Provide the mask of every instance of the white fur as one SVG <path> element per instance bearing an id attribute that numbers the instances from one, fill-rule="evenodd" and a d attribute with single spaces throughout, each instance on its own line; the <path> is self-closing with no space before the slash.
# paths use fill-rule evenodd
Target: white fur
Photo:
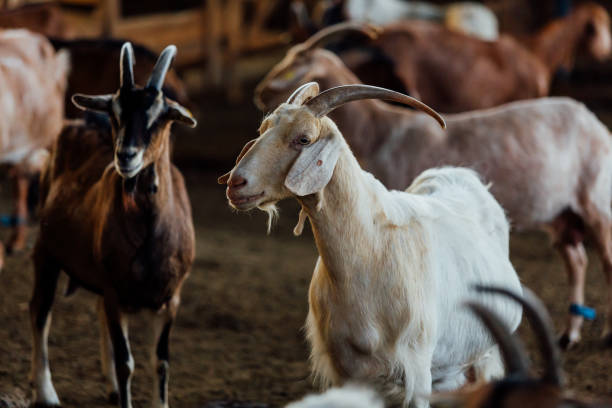
<path id="1" fill-rule="evenodd" d="M 30 158 L 32 152 L 50 146 L 58 135 L 62 127 L 64 104 L 64 92 L 66 84 L 66 77 L 69 70 L 69 58 L 66 52 L 55 52 L 52 46 L 43 36 L 24 30 L 1 30 L 0 35 L 0 106 L 0 162 L 18 166 Z M 32 163 L 24 163 L 25 167 Z"/>
<path id="2" fill-rule="evenodd" d="M 286 408 L 384 408 L 383 402 L 373 390 L 367 388 L 354 385 L 349 385 L 341 388 L 333 388 L 322 394 L 318 395 L 309 395 L 298 401 L 290 403 Z"/>
<path id="3" fill-rule="evenodd" d="M 310 309 L 306 324 L 314 375 L 325 386 L 338 386 L 354 381 L 372 386 L 392 405 L 423 407 L 429 405 L 426 396 L 439 385 L 444 388 L 461 386 L 465 381 L 465 371 L 473 365 L 480 380 L 500 373 L 500 359 L 490 335 L 473 316 L 459 307 L 464 298 L 478 296 L 470 288 L 475 284 L 502 286 L 520 293 L 520 282 L 509 260 L 509 226 L 502 209 L 472 170 L 452 167 L 427 170 L 421 174 L 405 192 L 388 190 L 371 174 L 362 170 L 334 123 L 329 118 L 315 119 L 306 108 L 285 109 L 288 105 L 281 105 L 266 121 L 270 124 L 254 146 L 233 169 L 231 177 L 242 177 L 249 180 L 240 190 L 243 195 L 278 191 L 276 176 L 284 179 L 285 193 L 271 193 L 276 199 L 296 195 L 312 226 L 320 256 L 315 267 L 309 295 Z M 519 325 L 521 309 L 504 299 L 481 295 L 481 302 L 503 317 L 512 331 Z M 317 128 L 314 142 L 300 151 L 297 159 L 289 160 L 279 155 L 296 153 L 291 148 L 283 149 L 285 135 L 312 133 Z M 301 186 L 325 179 L 319 172 L 326 169 L 334 174 L 319 192 L 300 197 Z M 288 177 L 295 172 L 282 167 L 271 170 L 271 163 L 285 163 L 305 169 L 300 177 Z M 302 166 L 304 160 L 317 166 Z"/>
<path id="4" fill-rule="evenodd" d="M 497 17 L 489 8 L 482 4 L 475 2 L 463 2 L 451 3 L 445 7 L 427 2 L 398 0 L 348 0 L 345 4 L 345 11 L 351 20 L 364 21 L 383 25 L 405 19 L 421 19 L 438 21 L 446 24 L 450 29 L 479 37 L 486 40 L 495 40 L 499 34 Z"/>

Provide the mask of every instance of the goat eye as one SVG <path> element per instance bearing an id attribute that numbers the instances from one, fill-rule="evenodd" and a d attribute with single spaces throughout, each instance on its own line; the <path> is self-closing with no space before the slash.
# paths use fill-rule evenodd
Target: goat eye
<path id="1" fill-rule="evenodd" d="M 309 138 L 305 136 L 302 136 L 297 139 L 299 140 L 297 140 L 300 145 L 308 145 L 310 143 L 310 139 Z"/>

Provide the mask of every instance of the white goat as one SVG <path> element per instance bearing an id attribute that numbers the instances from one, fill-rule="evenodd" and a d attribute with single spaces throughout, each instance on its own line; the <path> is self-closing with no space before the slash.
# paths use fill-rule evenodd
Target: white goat
<path id="1" fill-rule="evenodd" d="M 605 344 L 612 346 L 612 165 L 612 139 L 606 126 L 580 102 L 566 98 L 540 98 L 512 103 L 489 109 L 444 115 L 449 129 L 444 133 L 431 118 L 421 113 L 373 100 L 365 100 L 343 106 L 329 114 L 343 133 L 361 164 L 390 188 L 405 188 L 423 170 L 444 165 L 470 167 L 492 183 L 491 192 L 506 211 L 515 230 L 545 229 L 565 262 L 570 284 L 569 296 L 570 306 L 566 327 L 559 342 L 568 349 L 579 342 L 584 318 L 592 319 L 595 312 L 584 306 L 584 293 L 588 259 L 582 242 L 589 234 L 600 258 L 608 287 L 606 314 L 602 335 Z M 304 43 L 295 45 L 256 88 L 255 99 L 258 106 L 269 112 L 287 98 L 296 87 L 311 81 L 317 81 L 323 89 L 360 82 L 335 54 L 316 47 L 343 32 L 359 30 L 356 26 L 339 25 L 314 36 Z M 361 32 L 371 37 L 377 34 L 372 27 L 362 26 Z"/>
<path id="2" fill-rule="evenodd" d="M 32 174 L 39 172 L 46 162 L 48 155 L 46 148 L 50 147 L 59 135 L 62 127 L 64 111 L 64 95 L 69 67 L 69 54 L 64 51 L 55 52 L 49 41 L 41 35 L 24 30 L 0 30 L 0 164 L 12 166 L 15 186 L 15 206 L 13 222 L 15 226 L 7 247 L 8 251 L 23 249 L 26 237 L 27 197 L 29 179 Z M 0 269 L 3 261 L 0 253 Z"/>
<path id="3" fill-rule="evenodd" d="M 361 85 L 337 87 L 318 94 L 317 83 L 308 83 L 299 88 L 290 98 L 262 122 L 259 138 L 245 146 L 233 170 L 218 181 L 228 184 L 227 195 L 230 205 L 239 210 L 261 209 L 271 212 L 276 201 L 293 196 L 302 204 L 297 234 L 307 215 L 311 222 L 319 254 L 309 292 L 310 311 L 306 323 L 314 374 L 324 386 L 341 385 L 348 381 L 362 382 L 375 387 L 389 403 L 422 407 L 429 405 L 425 397 L 434 389 L 452 389 L 464 383 L 466 370 L 473 366 L 479 379 L 488 379 L 504 372 L 498 353 L 491 338 L 472 316 L 456 311 L 472 284 L 498 284 L 520 292 L 519 280 L 509 260 L 509 227 L 502 209 L 472 170 L 458 168 L 431 169 L 420 175 L 406 192 L 389 191 L 369 173 L 362 170 L 335 124 L 326 115 L 338 106 L 353 100 L 372 98 L 393 100 L 424 110 L 443 124 L 441 117 L 413 98 L 385 89 Z M 514 305 L 494 299 L 484 299 L 488 306 L 506 319 L 512 330 L 517 327 L 522 313 Z"/>

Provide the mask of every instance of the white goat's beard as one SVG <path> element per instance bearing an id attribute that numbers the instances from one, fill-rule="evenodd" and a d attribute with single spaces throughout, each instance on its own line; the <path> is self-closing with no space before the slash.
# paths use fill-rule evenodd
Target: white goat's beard
<path id="1" fill-rule="evenodd" d="M 274 222 L 278 217 L 278 209 L 276 205 L 278 201 L 273 201 L 265 203 L 259 205 L 258 208 L 268 214 L 267 231 L 268 234 L 270 234 L 272 226 Z"/>

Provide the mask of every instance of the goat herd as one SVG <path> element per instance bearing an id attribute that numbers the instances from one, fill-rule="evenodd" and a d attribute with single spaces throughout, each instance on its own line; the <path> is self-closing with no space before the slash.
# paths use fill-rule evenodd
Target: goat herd
<path id="1" fill-rule="evenodd" d="M 232 170 L 219 178 L 231 206 L 241 212 L 257 208 L 268 213 L 270 230 L 278 201 L 293 197 L 302 206 L 294 233 L 299 235 L 309 220 L 319 254 L 310 285 L 306 335 L 310 345 L 313 378 L 331 391 L 293 403 L 290 407 L 427 406 L 432 402 L 471 407 L 568 407 L 607 406 L 602 403 L 572 400 L 566 393 L 557 344 L 566 349 L 580 342 L 582 321 L 593 317 L 593 310 L 583 304 L 586 267 L 585 236 L 592 237 L 603 264 L 609 294 L 602 340 L 612 346 L 612 142 L 608 129 L 583 104 L 567 98 L 543 98 L 498 104 L 547 94 L 555 61 L 524 70 L 514 44 L 476 40 L 461 34 L 445 34 L 416 23 L 381 28 L 364 23 L 343 23 L 320 31 L 305 42 L 294 46 L 256 88 L 255 101 L 267 114 L 259 127 L 259 137 L 245 144 Z M 127 335 L 127 314 L 148 309 L 156 341 L 152 358 L 156 379 L 153 406 L 168 407 L 169 336 L 180 302 L 180 292 L 195 257 L 195 235 L 184 178 L 171 161 L 171 126 L 175 121 L 194 128 L 196 121 L 187 109 L 167 96 L 163 88 L 167 75 L 177 97 L 183 91 L 170 67 L 177 48 L 168 45 L 149 72 L 134 74 L 135 52 L 130 42 L 120 46 L 118 91 L 99 95 L 85 95 L 70 81 L 68 52 L 55 50 L 47 38 L 22 30 L 0 31 L 0 133 L 4 162 L 14 165 L 18 192 L 16 227 L 9 248 L 24 245 L 27 210 L 23 202 L 29 175 L 39 171 L 40 227 L 32 255 L 35 277 L 31 302 L 33 402 L 38 406 L 57 406 L 61 403 L 52 383 L 47 344 L 54 296 L 61 270 L 69 276 L 68 292 L 80 287 L 99 295 L 98 313 L 102 326 L 102 364 L 112 399 L 123 408 L 131 407 L 130 384 L 134 366 Z M 509 257 L 509 218 L 516 229 L 547 229 L 567 265 L 571 285 L 567 326 L 558 340 L 543 304 L 520 282 Z M 469 112 L 442 115 L 415 98 L 385 88 L 363 84 L 341 57 L 319 46 L 348 33 L 359 33 L 396 52 L 398 72 L 410 92 L 446 112 Z M 512 335 L 524 314 L 531 322 L 543 354 L 544 374 L 533 377 L 524 350 Z M 610 53 L 609 20 L 603 8 L 589 4 L 576 10 L 582 22 L 589 15 L 600 22 L 589 33 L 596 58 Z M 89 113 L 84 120 L 63 121 L 66 88 L 73 104 Z M 463 58 L 478 61 L 469 77 L 456 77 L 453 68 Z M 513 60 L 497 79 L 484 56 Z M 444 48 L 460 40 L 467 52 L 441 59 Z M 432 75 L 435 59 L 447 75 L 444 79 Z M 73 58 L 72 70 L 81 69 Z"/>

